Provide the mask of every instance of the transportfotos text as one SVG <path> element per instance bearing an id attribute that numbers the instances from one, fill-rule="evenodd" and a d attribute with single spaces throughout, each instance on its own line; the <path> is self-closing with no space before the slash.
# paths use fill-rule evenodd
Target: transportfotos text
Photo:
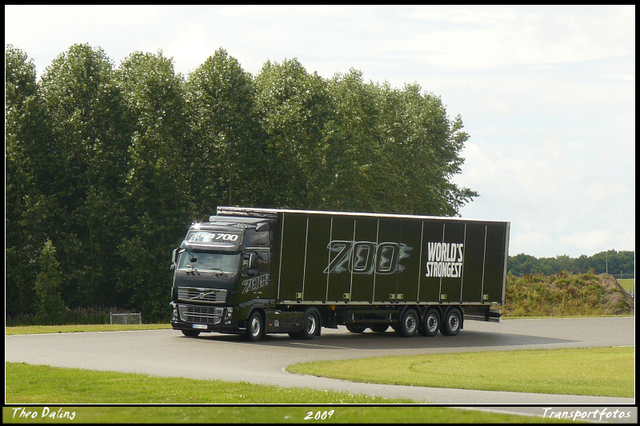
<path id="1" fill-rule="evenodd" d="M 622 410 L 616 409 L 613 411 L 609 410 L 605 407 L 601 409 L 597 409 L 590 411 L 577 409 L 572 411 L 564 410 L 555 410 L 550 407 L 548 408 L 544 408 L 543 418 L 568 419 L 572 419 L 573 421 L 580 420 L 593 420 L 598 421 L 620 419 L 627 419 L 631 417 L 631 410 Z"/>

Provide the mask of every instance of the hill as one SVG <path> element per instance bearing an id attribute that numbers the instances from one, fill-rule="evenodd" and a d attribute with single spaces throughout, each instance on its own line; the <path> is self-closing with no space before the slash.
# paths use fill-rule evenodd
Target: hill
<path id="1" fill-rule="evenodd" d="M 591 315 L 611 315 L 634 314 L 634 298 L 626 292 L 611 275 L 607 274 L 596 275 L 591 273 L 575 274 L 564 272 L 559 272 L 551 275 L 533 274 L 526 274 L 519 278 L 509 273 L 507 280 L 506 293 L 506 302 L 502 310 L 503 316 L 568 316 Z"/>

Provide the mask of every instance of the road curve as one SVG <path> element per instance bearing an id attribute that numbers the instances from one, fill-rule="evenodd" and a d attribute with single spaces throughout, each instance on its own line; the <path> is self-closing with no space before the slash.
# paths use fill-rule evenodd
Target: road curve
<path id="1" fill-rule="evenodd" d="M 343 326 L 337 330 L 323 329 L 322 336 L 310 341 L 291 340 L 287 335 L 269 335 L 264 341 L 256 343 L 244 342 L 236 335 L 204 334 L 197 338 L 185 338 L 180 332 L 171 330 L 69 333 L 6 336 L 5 361 L 99 370 L 143 373 L 153 375 L 249 382 L 287 387 L 303 387 L 359 393 L 390 398 L 404 398 L 424 403 L 466 405 L 472 404 L 634 404 L 634 398 L 617 398 L 482 391 L 404 386 L 376 385 L 290 374 L 283 370 L 286 366 L 301 362 L 395 355 L 412 355 L 433 353 L 611 346 L 631 346 L 635 344 L 634 317 L 504 320 L 502 324 L 468 321 L 458 336 L 400 338 L 390 331 L 383 334 L 371 333 L 351 334 Z"/>

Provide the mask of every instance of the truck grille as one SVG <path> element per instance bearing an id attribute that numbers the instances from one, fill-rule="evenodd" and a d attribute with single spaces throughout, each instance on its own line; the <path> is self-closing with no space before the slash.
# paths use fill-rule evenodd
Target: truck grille
<path id="1" fill-rule="evenodd" d="M 189 323 L 208 324 L 213 324 L 211 325 L 219 324 L 221 321 L 224 309 L 211 307 L 190 305 L 179 306 L 180 316 L 181 320 Z"/>
<path id="2" fill-rule="evenodd" d="M 224 303 L 226 300 L 227 290 L 223 289 L 199 288 L 191 287 L 178 287 L 178 299 L 182 301 L 191 302 L 218 303 Z"/>

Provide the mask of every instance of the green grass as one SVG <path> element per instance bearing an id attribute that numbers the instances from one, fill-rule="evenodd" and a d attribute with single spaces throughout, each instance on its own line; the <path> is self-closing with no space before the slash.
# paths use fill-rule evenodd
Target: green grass
<path id="1" fill-rule="evenodd" d="M 622 397 L 634 397 L 634 347 L 617 348 L 584 348 L 541 350 L 521 350 L 498 352 L 478 352 L 435 354 L 415 356 L 394 356 L 336 361 L 325 361 L 297 364 L 286 368 L 289 372 L 348 380 L 357 382 L 500 391 Z"/>
<path id="2" fill-rule="evenodd" d="M 478 423 L 482 424 L 497 423 L 568 423 L 572 420 L 561 420 L 529 416 L 520 416 L 471 410 L 437 407 L 424 407 L 332 406 L 303 407 L 291 406 L 267 407 L 246 406 L 236 407 L 206 406 L 194 407 L 92 407 L 48 406 L 50 412 L 57 412 L 59 408 L 75 415 L 73 421 L 66 418 L 53 420 L 41 417 L 44 407 L 25 407 L 28 411 L 36 412 L 36 419 L 13 419 L 13 407 L 3 407 L 3 423 L 123 423 L 127 424 L 144 423 L 154 424 L 177 423 L 218 423 L 222 424 L 245 423 L 268 423 L 322 424 L 326 423 L 381 424 L 397 423 L 414 424 L 432 423 L 436 424 L 455 423 Z M 314 416 L 317 412 L 326 413 L 327 420 L 304 420 L 311 412 Z M 331 417 L 327 417 L 332 410 Z M 541 416 L 544 411 L 540 409 Z"/>
<path id="3" fill-rule="evenodd" d="M 28 326 L 5 327 L 5 335 L 30 334 L 55 333 L 80 332 L 114 331 L 137 330 L 144 330 L 167 329 L 171 328 L 170 324 L 96 324 L 90 325 L 83 324 L 79 325 Z"/>
<path id="4" fill-rule="evenodd" d="M 306 420 L 307 422 L 338 423 L 506 423 L 539 423 L 542 419 L 538 417 L 529 417 L 450 408 L 416 406 L 408 401 L 387 399 L 336 392 L 294 388 L 292 389 L 243 383 L 230 383 L 221 381 L 157 377 L 139 374 L 95 371 L 13 363 L 6 363 L 6 402 L 14 407 L 3 407 L 3 422 L 9 422 L 132 423 L 304 423 L 306 414 L 335 410 L 329 420 Z M 42 416 L 44 407 L 26 404 L 45 404 L 50 413 L 59 411 L 57 404 L 82 404 L 86 403 L 105 404 L 115 403 L 164 404 L 177 405 L 165 407 L 107 406 L 85 407 L 62 406 L 62 412 L 74 413 L 74 419 L 65 418 L 53 420 Z M 35 419 L 13 418 L 13 409 L 19 407 L 37 414 Z M 243 406 L 238 404 L 300 404 L 303 406 Z M 181 406 L 177 404 L 228 404 L 234 406 Z M 557 422 L 556 419 L 544 419 L 545 422 Z M 371 404 L 390 404 L 383 406 L 371 406 Z"/>
<path id="5" fill-rule="evenodd" d="M 634 294 L 634 279 L 617 279 L 618 283 L 625 289 L 625 291 L 631 292 L 631 294 Z"/>
<path id="6" fill-rule="evenodd" d="M 182 403 L 197 404 L 219 403 L 224 404 L 255 403 L 307 403 L 311 401 L 328 404 L 357 403 L 377 403 L 388 402 L 384 399 L 336 392 L 257 385 L 244 382 L 238 383 L 225 382 L 217 380 L 196 380 L 177 377 L 158 377 L 141 374 L 62 368 L 21 363 L 6 363 L 6 402 L 19 404 L 42 403 L 52 404 L 59 403 L 121 403 L 154 404 Z"/>

